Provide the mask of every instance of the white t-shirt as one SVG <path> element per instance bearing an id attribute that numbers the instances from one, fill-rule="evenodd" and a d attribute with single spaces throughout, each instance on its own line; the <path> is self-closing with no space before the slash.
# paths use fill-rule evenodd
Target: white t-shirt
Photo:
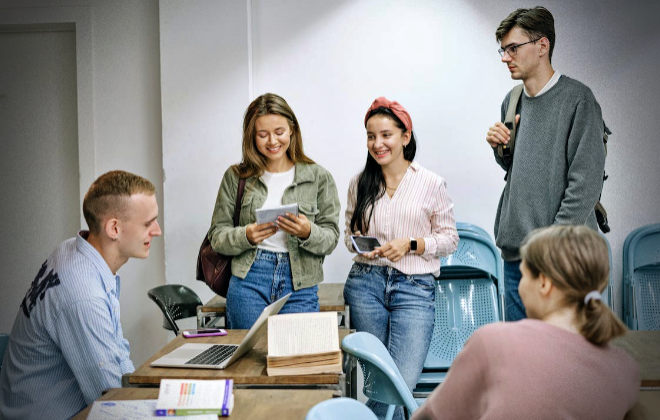
<path id="1" fill-rule="evenodd" d="M 266 209 L 278 207 L 282 205 L 282 199 L 284 192 L 294 181 L 295 169 L 295 164 L 290 170 L 280 173 L 272 173 L 265 171 L 261 178 L 266 185 L 268 190 L 268 194 L 266 199 L 262 208 Z M 259 248 L 274 252 L 288 252 L 287 241 L 287 235 L 283 230 L 278 230 L 274 235 L 266 239 L 257 246 Z"/>

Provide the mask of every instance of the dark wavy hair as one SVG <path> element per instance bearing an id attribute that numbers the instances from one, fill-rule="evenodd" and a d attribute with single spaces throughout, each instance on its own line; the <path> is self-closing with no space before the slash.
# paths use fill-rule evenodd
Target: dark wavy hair
<path id="1" fill-rule="evenodd" d="M 369 222 L 373 214 L 374 203 L 385 194 L 385 180 L 380 166 L 372 156 L 368 152 L 365 167 L 359 176 L 357 187 L 357 197 L 355 209 L 350 222 L 351 230 L 354 232 L 358 231 L 365 235 L 369 229 Z M 391 119 L 397 128 L 400 128 L 405 133 L 406 129 L 403 123 L 389 108 L 380 107 L 370 112 L 367 120 L 376 115 L 382 115 Z M 412 162 L 416 154 L 416 140 L 413 132 L 411 132 L 411 138 L 404 150 L 404 159 L 408 161 Z"/>

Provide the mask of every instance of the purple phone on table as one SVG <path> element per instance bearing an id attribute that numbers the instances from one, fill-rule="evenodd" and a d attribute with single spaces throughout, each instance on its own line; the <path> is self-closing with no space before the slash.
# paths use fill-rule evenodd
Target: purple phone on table
<path id="1" fill-rule="evenodd" d="M 222 336 L 227 335 L 227 331 L 223 329 L 215 328 L 207 328 L 205 329 L 183 330 L 182 335 L 186 338 L 200 337 L 215 336 Z"/>

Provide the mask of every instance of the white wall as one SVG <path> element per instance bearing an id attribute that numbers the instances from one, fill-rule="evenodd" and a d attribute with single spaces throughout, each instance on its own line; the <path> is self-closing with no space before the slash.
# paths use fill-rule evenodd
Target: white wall
<path id="1" fill-rule="evenodd" d="M 223 170 L 240 159 L 241 117 L 248 104 L 251 75 L 256 95 L 269 91 L 284 95 L 300 118 L 307 153 L 335 175 L 343 206 L 349 178 L 359 171 L 365 159 L 363 115 L 372 100 L 381 94 L 400 101 L 411 111 L 420 145 L 419 162 L 446 177 L 459 220 L 474 222 L 490 231 L 503 180 L 484 139 L 487 127 L 499 118 L 500 101 L 513 84 L 499 58 L 493 32 L 501 20 L 521 3 L 509 0 L 484 3 L 473 0 L 415 1 L 253 1 L 248 14 L 247 1 L 160 1 L 160 9 L 154 1 L 41 0 L 19 1 L 0 1 L 0 24 L 72 22 L 76 24 L 80 198 L 95 178 L 109 169 L 122 168 L 147 177 L 156 183 L 165 236 L 155 241 L 148 261 L 130 261 L 122 270 L 122 322 L 136 364 L 142 363 L 171 337 L 160 328 L 161 318 L 145 291 L 164 282 L 190 284 L 206 301 L 212 294 L 193 278 L 195 256 L 208 223 Z M 658 115 L 659 88 L 654 71 L 660 63 L 660 38 L 654 20 L 660 6 L 646 2 L 620 4 L 614 0 L 572 3 L 550 0 L 543 3 L 555 14 L 558 37 L 553 63 L 558 70 L 591 86 L 613 131 L 607 166 L 610 177 L 603 194 L 614 231 L 608 236 L 614 252 L 615 300 L 620 312 L 621 247 L 627 233 L 638 226 L 660 221 Z M 341 243 L 324 264 L 328 281 L 344 281 L 351 262 Z M 252 17 L 253 74 L 249 74 L 247 18 Z M 15 309 L 0 308 L 1 317 L 15 317 Z"/>
<path id="2" fill-rule="evenodd" d="M 206 298 L 212 295 L 191 277 L 199 241 L 208 227 L 221 173 L 240 158 L 240 123 L 248 102 L 247 78 L 253 77 L 254 95 L 275 91 L 287 99 L 301 122 L 306 153 L 334 174 L 344 208 L 348 182 L 362 167 L 366 157 L 363 115 L 374 98 L 383 95 L 401 102 L 411 113 L 419 143 L 418 162 L 446 177 L 458 220 L 475 223 L 492 232 L 496 206 L 504 184 L 503 175 L 484 139 L 488 127 L 500 117 L 501 100 L 514 84 L 499 57 L 494 32 L 500 21 L 521 4 L 516 1 L 481 2 L 456 0 L 403 2 L 377 0 L 353 1 L 251 1 L 253 74 L 241 72 L 249 58 L 247 40 L 242 28 L 248 16 L 246 9 L 225 2 L 187 2 L 185 8 L 174 1 L 161 1 L 161 53 L 162 57 L 165 183 L 168 235 L 166 253 L 168 281 L 192 285 Z M 611 177 L 602 193 L 613 230 L 608 236 L 614 253 L 615 307 L 621 312 L 621 248 L 626 234 L 639 225 L 660 221 L 659 170 L 660 143 L 655 139 L 660 127 L 654 70 L 660 62 L 660 38 L 653 20 L 660 8 L 645 2 L 643 7 L 624 6 L 615 1 L 569 3 L 556 0 L 543 2 L 555 16 L 557 36 L 553 62 L 557 70 L 590 85 L 602 107 L 605 119 L 613 131 L 606 168 Z M 350 266 L 350 255 L 341 243 L 325 263 L 326 281 L 343 282 Z M 180 49 L 184 40 L 195 54 Z M 227 59 L 234 61 L 227 72 Z M 235 33 L 226 35 L 227 25 Z"/>
<path id="3" fill-rule="evenodd" d="M 113 169 L 129 170 L 150 179 L 156 186 L 162 216 L 162 154 L 161 139 L 158 5 L 156 1 L 52 1 L 35 0 L 23 2 L 0 1 L 0 24 L 21 24 L 74 22 L 76 29 L 76 40 L 78 143 L 80 186 L 80 204 L 92 181 L 101 174 Z M 164 238 L 154 240 L 149 260 L 130 260 L 118 273 L 122 278 L 121 302 L 123 331 L 131 346 L 131 358 L 136 365 L 141 364 L 165 344 L 172 334 L 162 329 L 162 317 L 155 304 L 146 297 L 147 290 L 164 283 Z M 26 291 L 38 268 L 26 266 L 26 276 L 14 287 Z M 13 320 L 19 301 L 0 309 L 0 317 Z M 7 287 L 9 279 L 1 278 L 2 288 Z M 80 227 L 86 228 L 79 209 Z M 17 189 L 25 187 L 19 183 Z"/>

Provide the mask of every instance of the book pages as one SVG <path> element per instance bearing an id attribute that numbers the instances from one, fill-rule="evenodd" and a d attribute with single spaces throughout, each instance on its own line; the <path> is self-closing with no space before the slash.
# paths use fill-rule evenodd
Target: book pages
<path id="1" fill-rule="evenodd" d="M 314 313 L 285 314 L 270 316 L 268 320 L 268 357 L 296 356 L 310 354 L 339 351 L 339 344 L 337 318 L 337 312 L 320 312 Z"/>

